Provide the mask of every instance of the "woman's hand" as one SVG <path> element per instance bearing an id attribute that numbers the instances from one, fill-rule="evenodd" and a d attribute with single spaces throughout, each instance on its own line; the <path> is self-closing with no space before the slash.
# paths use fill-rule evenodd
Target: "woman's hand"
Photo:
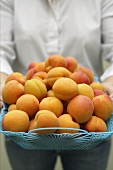
<path id="1" fill-rule="evenodd" d="M 113 101 L 113 76 L 111 76 L 109 77 L 102 82 L 103 86 L 104 86 L 105 92 L 107 92 Z"/>
<path id="2" fill-rule="evenodd" d="M 2 94 L 2 90 L 5 83 L 5 81 L 8 75 L 7 75 L 4 73 L 0 73 L 0 111 L 3 106 Z"/>

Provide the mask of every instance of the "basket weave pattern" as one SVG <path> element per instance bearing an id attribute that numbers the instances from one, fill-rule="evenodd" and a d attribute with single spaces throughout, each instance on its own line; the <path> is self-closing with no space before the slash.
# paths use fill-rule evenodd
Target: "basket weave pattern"
<path id="1" fill-rule="evenodd" d="M 84 130 L 80 129 L 79 132 L 72 134 L 68 133 L 58 134 L 53 133 L 47 134 L 43 134 L 35 133 L 35 131 L 33 130 L 29 131 L 28 133 L 24 132 L 18 132 L 4 131 L 2 128 L 2 124 L 1 124 L 3 116 L 7 113 L 7 105 L 4 105 L 2 112 L 0 115 L 0 132 L 4 134 L 5 136 L 9 138 L 13 141 L 20 146 L 25 149 L 34 150 L 79 150 L 90 149 L 102 142 L 104 140 L 110 137 L 113 133 L 113 113 L 108 121 L 106 122 L 108 130 L 107 132 L 90 132 L 90 133 Z M 74 128 L 70 128 L 70 130 L 75 130 Z M 38 129 L 39 130 L 43 130 L 43 128 L 42 128 Z M 44 129 L 48 130 L 48 128 L 44 128 Z M 49 128 L 49 129 L 53 129 L 54 128 Z M 63 128 L 58 128 L 61 129 L 65 129 Z M 68 129 L 69 131 L 69 128 Z"/>

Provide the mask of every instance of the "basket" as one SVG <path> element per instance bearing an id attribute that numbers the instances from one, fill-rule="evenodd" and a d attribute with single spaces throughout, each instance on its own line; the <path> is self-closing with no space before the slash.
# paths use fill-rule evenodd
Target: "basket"
<path id="1" fill-rule="evenodd" d="M 108 131 L 106 132 L 90 132 L 90 133 L 84 130 L 80 129 L 79 128 L 79 132 L 72 134 L 68 133 L 58 134 L 53 133 L 47 134 L 43 134 L 35 133 L 35 130 L 32 130 L 27 133 L 25 132 L 18 132 L 4 131 L 1 124 L 3 116 L 7 113 L 7 111 L 8 105 L 4 104 L 4 106 L 0 115 L 0 132 L 4 134 L 5 136 L 9 138 L 17 144 L 24 149 L 35 150 L 81 150 L 90 149 L 94 147 L 106 139 L 110 137 L 113 133 L 113 113 L 110 118 L 110 119 L 106 121 L 107 127 L 108 127 Z M 38 128 L 38 130 L 41 130 L 46 129 L 44 130 L 53 129 L 66 129 L 75 130 L 75 128 Z"/>

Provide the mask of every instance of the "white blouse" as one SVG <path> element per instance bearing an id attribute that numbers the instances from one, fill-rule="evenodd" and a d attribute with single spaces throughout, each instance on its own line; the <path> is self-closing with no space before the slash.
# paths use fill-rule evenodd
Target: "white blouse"
<path id="1" fill-rule="evenodd" d="M 59 54 L 64 57 L 68 56 L 72 56 L 76 58 L 80 65 L 84 65 L 92 69 L 97 76 L 101 76 L 101 80 L 103 80 L 107 77 L 113 75 L 113 0 L 1 0 L 0 4 L 1 6 L 1 22 L 0 41 L 1 51 L 0 49 L 1 72 L 7 73 L 9 74 L 13 71 L 18 71 L 24 74 L 26 73 L 29 64 L 33 61 L 44 61 L 48 57 L 53 54 Z M 102 58 L 110 62 L 110 65 L 103 75 L 102 61 L 101 63 Z"/>

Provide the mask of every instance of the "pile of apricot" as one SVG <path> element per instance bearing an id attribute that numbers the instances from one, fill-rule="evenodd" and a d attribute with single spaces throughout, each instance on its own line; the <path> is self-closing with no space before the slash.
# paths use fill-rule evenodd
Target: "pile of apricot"
<path id="1" fill-rule="evenodd" d="M 49 133 L 75 133 L 79 131 L 79 129 L 83 129 L 89 132 L 103 132 L 107 131 L 106 121 L 110 118 L 113 111 L 113 102 L 109 96 L 105 92 L 102 83 L 94 81 L 94 75 L 93 71 L 89 68 L 84 66 L 80 66 L 75 58 L 71 57 L 64 57 L 56 54 L 48 57 L 45 61 L 41 62 L 34 62 L 30 63 L 26 72 L 26 75 L 24 75 L 19 72 L 14 72 L 7 77 L 5 84 L 2 91 L 2 95 L 3 101 L 9 105 L 8 111 L 4 116 L 2 120 L 2 126 L 3 130 L 7 131 L 20 132 L 27 132 L 36 128 L 35 132 L 44 134 Z M 48 128 L 51 127 L 51 129 L 45 130 L 38 130 L 38 128 Z M 60 129 L 60 127 L 65 128 L 67 129 Z M 75 128 L 75 130 L 70 129 L 68 128 Z"/>

